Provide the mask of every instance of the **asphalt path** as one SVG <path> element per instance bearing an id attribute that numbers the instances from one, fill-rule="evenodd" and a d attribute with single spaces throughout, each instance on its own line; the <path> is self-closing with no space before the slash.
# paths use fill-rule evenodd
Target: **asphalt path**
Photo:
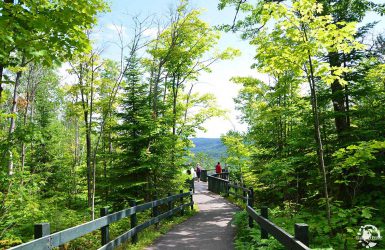
<path id="1" fill-rule="evenodd" d="M 156 240 L 153 245 L 147 248 L 147 250 L 188 249 L 217 250 L 229 250 L 234 249 L 233 243 L 235 232 L 234 226 L 231 223 L 234 213 L 239 210 L 237 207 L 222 197 L 207 190 L 207 183 L 201 182 L 195 182 L 195 193 L 193 197 L 194 201 L 199 207 L 199 212 L 188 220 L 176 226 L 170 231 Z"/>

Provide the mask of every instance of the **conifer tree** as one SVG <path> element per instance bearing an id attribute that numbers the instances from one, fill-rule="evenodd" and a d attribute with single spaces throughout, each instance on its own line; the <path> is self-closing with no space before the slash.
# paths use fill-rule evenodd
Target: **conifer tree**
<path id="1" fill-rule="evenodd" d="M 136 54 L 128 59 L 128 69 L 125 76 L 126 80 L 122 103 L 122 110 L 119 114 L 122 120 L 122 124 L 118 126 L 119 132 L 118 143 L 122 149 L 119 154 L 117 163 L 114 170 L 113 177 L 116 184 L 111 198 L 118 204 L 125 201 L 124 200 L 127 195 L 138 198 L 144 193 L 143 191 L 148 181 L 149 169 L 145 162 L 143 155 L 146 151 L 151 119 L 151 115 L 148 98 L 148 84 L 142 79 L 143 73 L 140 69 L 141 64 Z"/>

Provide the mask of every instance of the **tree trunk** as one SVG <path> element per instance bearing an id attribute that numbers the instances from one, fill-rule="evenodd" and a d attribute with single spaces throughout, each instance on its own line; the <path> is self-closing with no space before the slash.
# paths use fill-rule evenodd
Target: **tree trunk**
<path id="1" fill-rule="evenodd" d="M 23 173 L 24 171 L 25 166 L 26 150 L 26 145 L 24 140 L 22 141 L 21 150 L 21 172 Z M 27 122 L 27 118 L 29 103 L 29 94 L 27 91 L 27 103 L 25 108 L 25 112 L 23 118 L 23 126 L 26 127 Z M 22 175 L 22 179 L 21 182 L 23 186 L 23 174 Z"/>
<path id="2" fill-rule="evenodd" d="M 28 111 L 31 104 L 31 109 L 32 107 L 32 102 L 33 98 L 32 97 L 34 94 L 33 88 L 31 85 L 31 80 L 33 71 L 33 67 L 30 67 L 29 69 L 27 82 L 26 97 L 26 104 L 24 113 L 23 118 L 23 124 L 24 128 L 26 127 L 28 118 Z M 26 144 L 24 140 L 22 141 L 21 150 L 21 172 L 23 173 L 25 168 L 26 148 Z M 21 178 L 21 182 L 23 186 L 23 174 Z"/>
<path id="3" fill-rule="evenodd" d="M 20 70 L 18 73 L 17 71 L 15 82 L 13 94 L 13 98 L 11 112 L 12 115 L 10 119 L 9 137 L 9 141 L 10 145 L 8 149 L 9 154 L 8 169 L 8 175 L 13 175 L 14 167 L 13 157 L 12 150 L 14 138 L 15 126 L 16 128 L 15 120 L 16 120 L 14 116 L 16 116 L 17 112 L 17 101 L 18 97 L 17 92 L 18 86 L 19 86 L 22 73 Z"/>
<path id="4" fill-rule="evenodd" d="M 172 116 L 173 114 L 172 121 L 172 126 L 173 142 L 171 156 L 171 161 L 172 167 L 175 167 L 176 155 L 176 148 L 177 140 L 176 133 L 177 113 L 177 103 L 179 84 L 179 76 L 177 77 L 174 73 L 173 76 L 173 81 L 172 85 L 173 97 Z"/>
<path id="5" fill-rule="evenodd" d="M 87 181 L 87 203 L 88 207 L 92 207 L 92 189 L 91 178 L 92 174 L 91 157 L 92 159 L 91 150 L 91 126 L 89 123 L 89 103 L 87 95 L 84 92 L 85 83 L 84 82 L 84 75 L 86 70 L 80 62 L 80 67 L 78 75 L 78 77 L 80 88 L 81 100 L 83 112 L 83 119 L 85 124 L 86 142 L 86 151 Z"/>
<path id="6" fill-rule="evenodd" d="M 77 188 L 76 190 L 77 183 L 76 180 L 76 170 L 78 165 L 80 161 L 80 141 L 79 136 L 80 138 L 79 128 L 79 124 L 78 117 L 75 117 L 74 120 L 75 129 L 74 156 L 74 161 L 72 165 L 72 169 L 71 170 L 72 174 L 71 179 L 72 177 L 72 187 L 70 193 L 70 200 L 76 201 Z"/>
<path id="7" fill-rule="evenodd" d="M 349 128 L 349 119 L 345 105 L 345 99 L 344 86 L 342 86 L 340 82 L 337 78 L 331 85 L 332 97 L 333 108 L 335 113 L 334 116 L 336 130 L 338 137 L 340 141 L 345 141 L 347 134 L 346 132 Z M 340 67 L 341 65 L 341 61 L 337 52 L 332 52 L 328 54 L 329 63 L 331 67 L 335 66 Z M 330 73 L 333 74 L 333 72 Z"/>
<path id="8" fill-rule="evenodd" d="M 94 156 L 92 160 L 92 192 L 91 190 L 92 197 L 91 212 L 92 220 L 96 219 L 95 218 L 95 199 L 96 179 L 96 161 L 97 145 L 94 152 Z M 91 139 L 92 119 L 93 111 L 93 107 L 94 91 L 93 86 L 94 88 L 94 59 L 92 56 L 91 65 L 92 69 L 91 73 L 90 92 L 90 104 L 89 125 L 89 135 L 90 141 Z M 90 142 L 90 147 L 91 145 L 91 141 Z M 91 155 L 91 150 L 90 153 Z"/>
<path id="9" fill-rule="evenodd" d="M 96 182 L 96 160 L 94 160 L 92 166 L 93 166 L 92 171 L 92 201 L 91 212 L 92 220 L 96 219 L 95 218 L 95 198 Z"/>
<path id="10" fill-rule="evenodd" d="M 91 182 L 91 174 L 92 176 L 91 169 L 91 134 L 89 122 L 88 118 L 89 114 L 88 109 L 88 100 L 86 100 L 83 88 L 83 81 L 84 80 L 80 79 L 79 80 L 81 87 L 81 95 L 83 111 L 83 117 L 85 125 L 86 131 L 86 156 L 87 176 L 87 201 L 88 207 L 92 207 L 92 201 Z"/>
<path id="11" fill-rule="evenodd" d="M 176 108 L 177 102 L 177 92 L 178 92 L 176 84 L 176 80 L 174 76 L 172 89 L 173 93 L 172 111 L 173 118 L 172 116 L 172 133 L 175 137 L 176 133 L 176 120 L 177 112 Z"/>
<path id="12" fill-rule="evenodd" d="M 152 91 L 153 95 L 152 99 L 153 101 L 152 105 L 153 111 L 153 115 L 155 119 L 158 117 L 158 106 L 157 106 L 159 90 L 160 75 L 161 75 L 162 68 L 159 64 L 157 71 L 155 79 L 153 83 L 153 89 Z"/>
<path id="13" fill-rule="evenodd" d="M 2 83 L 3 75 L 4 67 L 3 65 L 0 65 L 0 103 L 1 105 L 2 95 L 3 90 Z"/>
<path id="14" fill-rule="evenodd" d="M 308 56 L 308 60 L 310 71 L 310 76 L 308 73 L 308 79 L 309 85 L 311 92 L 311 103 L 314 122 L 314 126 L 315 138 L 317 146 L 317 152 L 320 169 L 321 168 L 323 176 L 323 180 L 324 192 L 326 203 L 327 218 L 329 226 L 331 225 L 331 213 L 329 197 L 328 188 L 327 176 L 326 167 L 324 161 L 324 156 L 323 145 L 321 137 L 318 106 L 316 91 L 315 82 L 314 72 L 312 60 L 309 51 Z"/>
<path id="15" fill-rule="evenodd" d="M 86 155 L 87 175 L 87 194 L 88 206 L 91 207 L 92 205 L 92 194 L 91 189 L 92 191 L 91 178 L 92 174 L 91 167 L 91 132 L 89 128 L 88 119 L 88 112 L 86 109 L 84 112 L 84 118 L 86 130 Z"/>

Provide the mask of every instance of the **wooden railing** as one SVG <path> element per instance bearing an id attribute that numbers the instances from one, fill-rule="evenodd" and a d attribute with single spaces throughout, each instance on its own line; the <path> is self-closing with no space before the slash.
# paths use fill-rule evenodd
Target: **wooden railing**
<path id="1" fill-rule="evenodd" d="M 261 239 L 268 239 L 270 234 L 288 249 L 295 250 L 309 250 L 308 225 L 303 223 L 296 223 L 294 226 L 295 236 L 291 235 L 281 228 L 273 223 L 268 218 L 268 207 L 262 207 L 259 215 L 254 209 L 254 193 L 253 188 L 246 188 L 246 186 L 233 183 L 230 182 L 229 177 L 229 173 L 223 173 L 221 174 L 216 174 L 208 175 L 208 190 L 212 192 L 226 196 L 232 195 L 237 198 L 241 199 L 246 204 L 246 211 L 249 216 L 249 227 L 253 227 L 253 223 L 254 221 L 258 223 L 261 229 Z"/>
<path id="2" fill-rule="evenodd" d="M 108 215 L 108 208 L 101 208 L 101 217 L 92 221 L 70 228 L 51 234 L 50 233 L 50 227 L 49 223 L 35 224 L 35 240 L 11 248 L 8 250 L 36 250 L 34 249 L 45 250 L 52 249 L 87 234 L 99 229 L 101 230 L 101 247 L 97 250 L 106 250 L 113 249 L 126 242 L 131 238 L 133 243 L 136 243 L 138 239 L 138 233 L 150 226 L 160 222 L 162 220 L 173 215 L 177 212 L 180 212 L 182 216 L 186 207 L 190 207 L 193 209 L 193 192 L 190 188 L 190 191 L 184 193 L 181 189 L 180 194 L 172 195 L 171 194 L 167 197 L 139 205 L 137 205 L 134 201 L 130 203 L 131 207 Z M 127 217 L 130 216 L 131 224 L 131 229 L 111 241 L 109 238 L 109 225 Z M 137 226 L 137 213 L 144 211 L 152 208 L 152 213 L 153 217 L 147 221 Z M 161 214 L 159 214 L 158 206 L 162 205 L 167 204 L 167 211 Z M 175 207 L 173 206 L 176 201 L 180 202 L 179 206 Z M 185 203 L 185 197 L 189 197 L 188 201 Z"/>
<path id="3" fill-rule="evenodd" d="M 202 169 L 201 171 L 201 175 L 200 180 L 204 182 L 207 182 L 208 180 L 208 175 L 210 175 L 214 173 L 215 173 L 215 169 Z"/>

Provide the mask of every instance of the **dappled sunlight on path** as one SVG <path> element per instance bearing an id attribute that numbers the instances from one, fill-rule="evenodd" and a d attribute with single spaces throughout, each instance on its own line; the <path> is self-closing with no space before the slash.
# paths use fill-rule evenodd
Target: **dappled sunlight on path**
<path id="1" fill-rule="evenodd" d="M 238 208 L 220 196 L 212 193 L 207 190 L 207 183 L 201 182 L 196 182 L 195 184 L 196 192 L 194 196 L 194 201 L 199 207 L 199 213 L 186 221 L 176 226 L 169 232 L 161 237 L 151 246 L 146 250 L 165 249 L 216 249 L 221 250 L 234 249 L 233 243 L 234 233 L 234 228 L 230 222 L 234 214 Z"/>

